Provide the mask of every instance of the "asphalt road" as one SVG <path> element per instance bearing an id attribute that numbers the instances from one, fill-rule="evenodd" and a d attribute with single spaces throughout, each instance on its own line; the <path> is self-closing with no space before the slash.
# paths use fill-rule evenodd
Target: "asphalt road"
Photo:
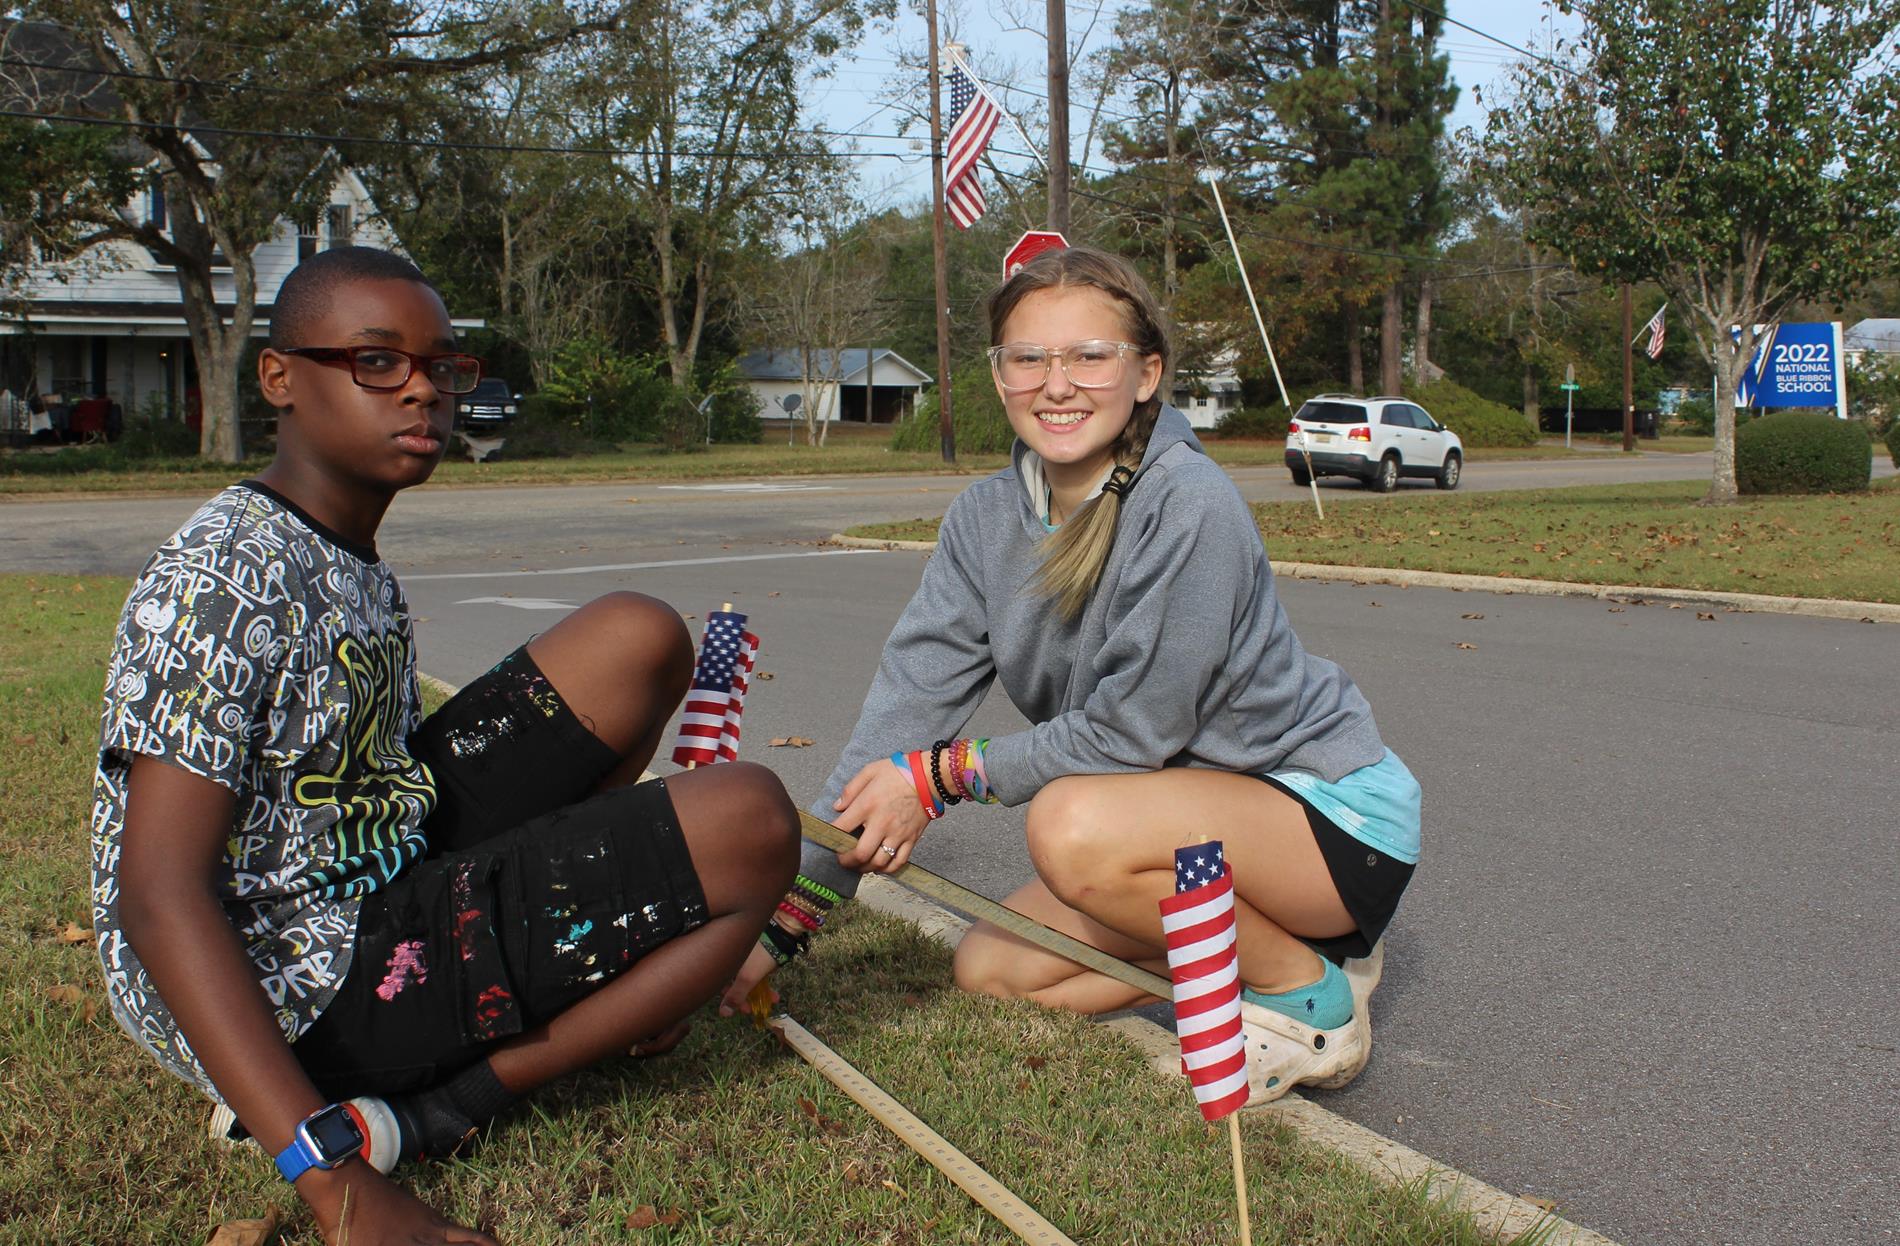
<path id="1" fill-rule="evenodd" d="M 1385 737 L 1420 777 L 1427 791 L 1425 859 L 1392 929 L 1369 1069 L 1348 1089 L 1316 1097 L 1329 1108 L 1507 1190 L 1554 1202 L 1565 1216 L 1628 1243 L 1890 1242 L 1900 1237 L 1890 1197 L 1900 1162 L 1900 1063 L 1889 1017 L 1900 988 L 1900 855 L 1895 849 L 1893 632 L 1884 626 L 1594 601 L 1286 581 L 1280 591 L 1304 643 L 1345 666 L 1371 699 Z M 851 522 L 937 514 L 967 479 L 895 478 L 742 489 L 605 486 L 417 493 L 398 500 L 382 535 L 416 608 L 423 668 L 459 683 L 579 602 L 615 587 L 654 593 L 699 616 L 728 599 L 751 614 L 767 673 L 748 702 L 744 755 L 773 764 L 801 802 L 814 796 L 850 729 L 883 639 L 918 579 L 922 554 L 826 550 L 815 540 Z M 196 503 L 195 499 L 0 503 L 0 568 L 127 573 Z M 923 841 L 922 864 L 999 897 L 1029 875 L 1016 812 L 961 809 Z M 1490 474 L 1555 483 L 1580 470 L 1608 480 L 1634 470 L 1706 473 L 1707 463 L 1645 460 L 1473 466 L 1466 487 L 1496 486 Z M 1298 496 L 1276 469 L 1236 473 L 1249 496 Z M 1022 724 L 1000 695 L 976 719 L 992 735 Z M 766 748 L 772 736 L 810 736 L 811 749 Z"/>

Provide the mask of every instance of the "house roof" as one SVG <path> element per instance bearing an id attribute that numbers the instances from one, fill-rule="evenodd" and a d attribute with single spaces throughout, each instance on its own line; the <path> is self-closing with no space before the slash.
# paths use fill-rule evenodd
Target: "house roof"
<path id="1" fill-rule="evenodd" d="M 1847 329 L 1843 337 L 1843 349 L 1849 351 L 1870 351 L 1889 354 L 1900 354 L 1900 318 L 1870 318 L 1860 321 Z"/>
<path id="2" fill-rule="evenodd" d="M 843 384 L 862 384 L 869 355 L 883 375 L 877 383 L 916 387 L 930 383 L 931 377 L 889 348 L 848 348 L 839 353 L 840 359 L 834 363 L 834 352 L 822 349 L 813 351 L 813 368 L 820 377 L 835 377 Z M 788 349 L 764 348 L 749 352 L 738 360 L 738 375 L 749 381 L 800 381 L 804 373 L 800 352 Z M 912 379 L 893 382 L 887 378 L 892 364 L 907 372 Z"/>

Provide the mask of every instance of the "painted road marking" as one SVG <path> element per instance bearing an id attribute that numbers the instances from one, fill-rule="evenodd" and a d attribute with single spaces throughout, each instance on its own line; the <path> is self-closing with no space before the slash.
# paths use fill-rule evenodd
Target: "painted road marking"
<path id="1" fill-rule="evenodd" d="M 570 611 L 577 608 L 573 603 L 549 599 L 494 596 L 460 600 L 454 604 L 460 605 L 469 604 L 496 604 L 526 610 L 553 610 Z"/>
<path id="2" fill-rule="evenodd" d="M 726 493 L 762 493 L 800 491 L 836 491 L 838 486 L 785 482 L 729 482 L 723 483 L 688 485 L 659 485 L 658 489 L 676 491 L 692 491 Z"/>
<path id="3" fill-rule="evenodd" d="M 880 549 L 834 549 L 789 553 L 664 560 L 631 563 L 590 565 L 536 570 L 492 571 L 453 573 L 403 574 L 399 577 L 405 583 L 448 580 L 473 580 L 537 576 L 580 575 L 620 571 L 641 570 L 800 558 L 843 556 L 886 553 Z"/>

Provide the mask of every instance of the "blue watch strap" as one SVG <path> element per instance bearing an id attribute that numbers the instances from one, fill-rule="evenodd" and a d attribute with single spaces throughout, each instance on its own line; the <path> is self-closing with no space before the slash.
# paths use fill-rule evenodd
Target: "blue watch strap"
<path id="1" fill-rule="evenodd" d="M 319 1165 L 321 1160 L 299 1132 L 286 1148 L 275 1156 L 276 1167 L 286 1181 L 293 1182 L 311 1168 Z"/>

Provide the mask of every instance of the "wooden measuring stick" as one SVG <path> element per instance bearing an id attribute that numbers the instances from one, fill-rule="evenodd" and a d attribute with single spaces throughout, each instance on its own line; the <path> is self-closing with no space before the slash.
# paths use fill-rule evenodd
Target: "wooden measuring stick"
<path id="1" fill-rule="evenodd" d="M 1002 905 L 911 863 L 887 876 L 915 891 L 990 923 L 1048 951 L 1165 1000 L 1172 999 L 1172 986 L 1166 978 L 1121 960 L 1058 931 L 1052 930 Z M 846 852 L 858 846 L 853 836 L 803 811 L 799 812 L 803 836 L 833 851 Z"/>
<path id="2" fill-rule="evenodd" d="M 1022 1240 L 1036 1246 L 1075 1246 L 1072 1240 L 1018 1197 L 793 1019 L 781 1013 L 768 1023 L 810 1064 L 990 1212 Z"/>

